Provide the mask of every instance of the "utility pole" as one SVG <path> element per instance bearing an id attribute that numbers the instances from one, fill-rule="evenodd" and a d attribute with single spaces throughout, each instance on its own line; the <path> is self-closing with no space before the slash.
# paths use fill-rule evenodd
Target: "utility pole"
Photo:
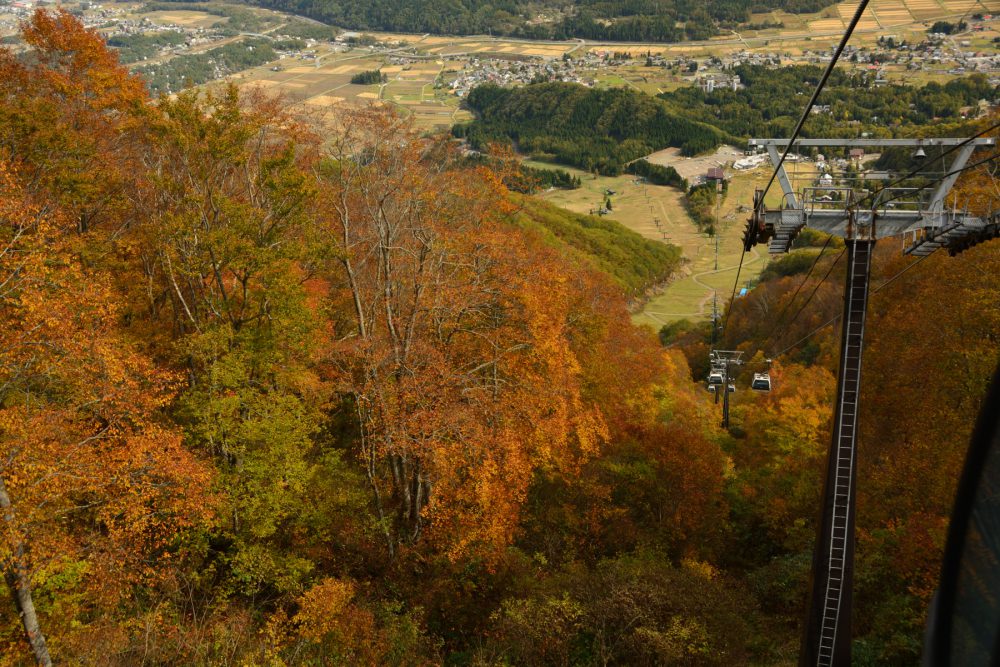
<path id="1" fill-rule="evenodd" d="M 716 225 L 715 234 L 715 263 L 714 270 L 718 271 L 719 266 L 718 262 L 719 252 L 719 232 L 718 225 Z"/>
<path id="2" fill-rule="evenodd" d="M 723 414 L 721 425 L 723 429 L 728 429 L 729 425 L 729 402 L 730 370 L 730 364 L 728 359 L 725 366 L 724 383 Z"/>
<path id="3" fill-rule="evenodd" d="M 735 358 L 727 358 L 726 363 L 724 377 L 724 388 L 722 428 L 728 429 L 730 425 L 730 393 L 732 393 L 730 389 L 731 383 L 734 383 L 739 370 L 734 368 L 742 364 L 738 356 Z"/>
<path id="4" fill-rule="evenodd" d="M 717 336 L 719 315 L 717 297 L 717 291 L 713 291 L 713 305 L 711 321 L 712 321 L 712 348 L 714 350 Z"/>

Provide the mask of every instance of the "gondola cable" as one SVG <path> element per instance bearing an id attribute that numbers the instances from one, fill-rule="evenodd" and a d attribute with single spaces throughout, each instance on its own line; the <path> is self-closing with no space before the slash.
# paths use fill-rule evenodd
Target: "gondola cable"
<path id="1" fill-rule="evenodd" d="M 870 0 L 861 0 L 852 19 L 845 32 L 820 80 L 814 90 L 790 138 L 761 195 L 755 205 L 754 215 L 758 214 L 768 192 L 791 149 L 811 111 L 824 87 L 868 4 Z M 741 255 L 735 279 L 728 310 L 723 326 L 722 335 L 724 339 L 738 284 L 742 266 L 747 249 L 744 245 Z"/>
<path id="2" fill-rule="evenodd" d="M 818 333 L 825 328 L 833 324 L 841 318 L 842 314 L 838 314 L 789 346 L 776 353 L 775 358 L 785 354 Z M 932 255 L 928 254 L 920 257 L 915 261 L 910 263 L 901 270 L 872 290 L 872 294 L 877 293 L 898 279 L 904 274 L 917 265 Z"/>

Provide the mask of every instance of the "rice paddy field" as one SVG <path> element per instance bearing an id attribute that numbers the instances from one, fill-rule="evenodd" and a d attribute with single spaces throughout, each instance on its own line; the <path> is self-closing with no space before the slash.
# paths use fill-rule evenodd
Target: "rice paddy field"
<path id="1" fill-rule="evenodd" d="M 667 58 L 722 56 L 747 49 L 781 53 L 786 63 L 801 61 L 808 52 L 822 51 L 838 40 L 857 6 L 856 0 L 829 6 L 819 13 L 797 15 L 779 11 L 755 14 L 751 22 L 761 24 L 782 22 L 785 27 L 725 34 L 704 42 L 672 44 L 604 44 L 574 40 L 563 42 L 542 42 L 474 36 L 466 37 L 372 33 L 380 42 L 414 47 L 421 60 L 403 65 L 391 60 L 392 49 L 354 48 L 340 52 L 319 44 L 310 58 L 287 58 L 231 76 L 239 85 L 258 86 L 287 97 L 292 103 L 314 111 L 344 105 L 390 104 L 409 116 L 421 131 L 441 130 L 470 117 L 446 85 L 474 59 L 504 58 L 514 60 L 558 59 L 568 52 L 576 56 L 626 50 L 634 54 L 662 55 Z M 873 42 L 884 35 L 911 40 L 925 34 L 930 22 L 940 19 L 956 20 L 969 12 L 1000 12 L 1000 0 L 873 0 L 855 33 L 853 43 Z M 629 64 L 580 71 L 600 87 L 628 87 L 653 95 L 691 83 L 687 72 Z M 135 14 L 157 23 L 208 29 L 226 22 L 227 18 L 202 11 L 171 10 Z M 360 86 L 349 83 L 352 75 L 370 69 L 381 69 L 389 80 L 383 85 Z M 946 69 L 918 72 L 897 71 L 888 67 L 889 76 L 943 81 L 949 78 Z M 992 37 L 1000 36 L 1000 26 L 971 36 L 973 49 L 993 49 Z M 278 27 L 288 16 L 256 9 L 270 26 Z"/>
<path id="2" fill-rule="evenodd" d="M 351 52 L 341 54 L 332 53 L 317 60 L 304 60 L 288 58 L 240 73 L 235 79 L 240 86 L 256 86 L 284 96 L 291 102 L 311 110 L 323 110 L 343 105 L 391 104 L 413 119 L 415 127 L 421 130 L 443 129 L 469 117 L 468 112 L 459 109 L 459 100 L 453 95 L 434 87 L 444 67 L 444 62 L 433 60 L 405 65 L 385 65 L 385 58 Z M 362 72 L 379 69 L 388 77 L 385 84 L 359 85 L 350 83 L 352 76 Z"/>
<path id="3" fill-rule="evenodd" d="M 187 28 L 210 28 L 228 21 L 226 17 L 222 17 L 198 11 L 172 10 L 170 11 L 160 11 L 144 13 L 140 15 L 154 23 L 163 24 L 173 24 Z"/>

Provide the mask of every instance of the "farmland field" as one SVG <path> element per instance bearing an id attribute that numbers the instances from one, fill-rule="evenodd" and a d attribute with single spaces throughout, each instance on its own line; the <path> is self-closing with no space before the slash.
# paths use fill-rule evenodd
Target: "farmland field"
<path id="1" fill-rule="evenodd" d="M 468 69 L 473 59 L 557 59 L 568 53 L 577 58 L 588 53 L 600 55 L 623 49 L 634 54 L 661 55 L 667 59 L 720 57 L 742 51 L 780 52 L 784 63 L 802 62 L 812 53 L 829 48 L 839 38 L 857 3 L 847 1 L 814 14 L 795 15 L 777 11 L 753 15 L 752 22 L 759 24 L 782 22 L 785 27 L 727 33 L 707 41 L 672 44 L 605 44 L 575 40 L 563 42 L 537 42 L 481 36 L 464 37 L 371 33 L 378 41 L 395 46 L 378 48 L 317 46 L 309 59 L 287 58 L 232 76 L 240 85 L 259 85 L 309 108 L 324 108 L 332 105 L 389 103 L 410 117 L 420 130 L 444 129 L 470 117 L 447 85 Z M 924 35 L 931 20 L 958 18 L 971 9 L 1000 12 L 1000 0 L 874 0 L 854 35 L 853 43 L 870 44 L 884 34 L 911 41 Z M 675 68 L 647 67 L 634 63 L 580 69 L 581 75 L 602 87 L 627 87 L 653 95 L 692 83 L 696 76 Z M 140 14 L 156 22 L 195 26 L 208 26 L 228 20 L 205 12 L 163 11 Z M 891 64 L 886 67 L 887 78 L 942 82 L 948 78 L 947 67 L 910 72 Z M 352 74 L 380 67 L 388 79 L 385 85 L 357 86 L 350 84 Z M 999 34 L 989 22 L 985 31 L 974 35 L 974 48 L 993 49 L 991 39 Z M 392 54 L 404 46 L 417 55 L 407 65 L 392 59 Z"/>
<path id="2" fill-rule="evenodd" d="M 175 10 L 168 11 L 158 11 L 145 13 L 140 16 L 158 24 L 174 24 L 188 28 L 209 28 L 225 22 L 227 18 L 197 11 Z"/>

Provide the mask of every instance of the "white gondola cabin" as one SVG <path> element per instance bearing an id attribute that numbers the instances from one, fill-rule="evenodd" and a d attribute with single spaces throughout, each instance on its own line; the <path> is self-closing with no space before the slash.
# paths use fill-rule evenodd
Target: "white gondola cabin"
<path id="1" fill-rule="evenodd" d="M 758 391 L 769 392 L 771 389 L 771 381 L 768 373 L 755 373 L 751 384 L 751 388 Z"/>

